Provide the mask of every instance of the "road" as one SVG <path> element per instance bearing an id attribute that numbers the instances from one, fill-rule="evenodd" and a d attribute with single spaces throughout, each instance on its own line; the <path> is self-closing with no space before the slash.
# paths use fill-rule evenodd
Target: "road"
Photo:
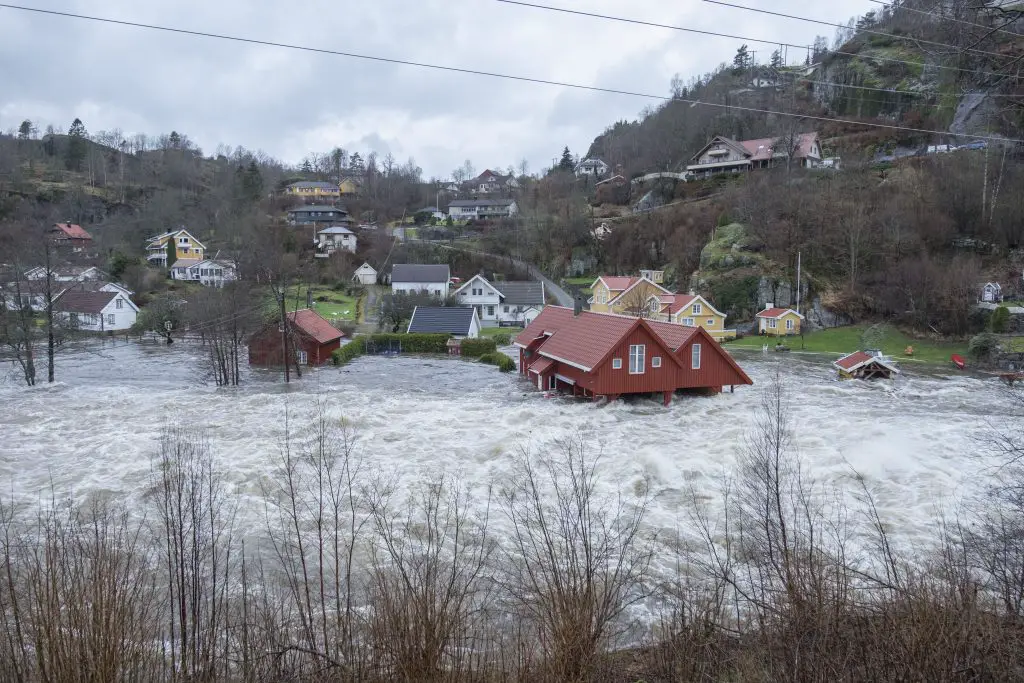
<path id="1" fill-rule="evenodd" d="M 543 282 L 546 290 L 556 299 L 559 306 L 573 307 L 573 297 L 557 284 L 545 275 L 535 266 L 515 258 L 469 249 L 436 243 L 440 247 L 450 250 L 473 254 L 494 260 L 508 262 L 527 271 L 533 277 Z"/>

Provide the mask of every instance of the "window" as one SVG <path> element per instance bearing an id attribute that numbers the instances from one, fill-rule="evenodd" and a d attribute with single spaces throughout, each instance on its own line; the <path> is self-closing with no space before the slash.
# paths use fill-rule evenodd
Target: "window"
<path id="1" fill-rule="evenodd" d="M 487 315 L 490 316 L 494 316 L 495 314 L 495 307 L 496 306 L 491 305 L 487 306 Z"/>
<path id="2" fill-rule="evenodd" d="M 702 312 L 702 305 L 698 303 L 697 303 L 693 305 L 692 309 L 692 313 L 695 315 L 700 315 Z"/>
<path id="3" fill-rule="evenodd" d="M 652 368 L 660 368 L 661 366 L 661 362 L 662 360 L 660 356 L 654 356 L 656 357 L 652 357 L 652 361 L 651 364 Z"/>
<path id="4" fill-rule="evenodd" d="M 684 326 L 693 327 L 694 325 L 694 318 L 690 317 L 683 319 L 683 324 Z"/>
<path id="5" fill-rule="evenodd" d="M 620 358 L 614 358 L 612 361 L 612 369 L 615 370 L 620 370 L 622 367 L 622 359 Z"/>
<path id="6" fill-rule="evenodd" d="M 696 370 L 700 369 L 701 365 L 701 344 L 693 344 L 691 351 L 691 365 L 692 369 Z"/>
<path id="7" fill-rule="evenodd" d="M 506 305 L 505 307 L 504 305 L 504 313 L 508 314 L 510 311 L 510 307 Z"/>
<path id="8" fill-rule="evenodd" d="M 306 351 L 300 350 L 298 353 L 298 362 L 303 365 L 308 364 L 308 355 Z"/>
<path id="9" fill-rule="evenodd" d="M 792 318 L 790 318 L 786 320 L 786 329 L 789 330 L 793 330 L 795 326 L 794 321 Z"/>
<path id="10" fill-rule="evenodd" d="M 630 345 L 630 353 L 629 357 L 630 361 L 629 366 L 629 374 L 643 374 L 645 371 L 645 345 Z"/>
<path id="11" fill-rule="evenodd" d="M 772 318 L 769 322 L 768 326 L 773 329 L 777 328 L 777 320 L 773 319 Z"/>
<path id="12" fill-rule="evenodd" d="M 709 317 L 706 321 L 706 325 L 709 327 L 713 327 L 715 324 L 715 319 Z"/>
<path id="13" fill-rule="evenodd" d="M 107 318 L 107 324 L 112 325 L 116 324 L 116 319 L 115 314 L 108 314 L 106 318 Z"/>
<path id="14" fill-rule="evenodd" d="M 123 303 L 124 303 L 123 299 L 119 298 L 117 299 L 116 300 L 116 309 L 123 309 Z"/>
<path id="15" fill-rule="evenodd" d="M 549 389 L 554 391 L 557 387 L 557 379 L 554 374 L 549 377 Z"/>

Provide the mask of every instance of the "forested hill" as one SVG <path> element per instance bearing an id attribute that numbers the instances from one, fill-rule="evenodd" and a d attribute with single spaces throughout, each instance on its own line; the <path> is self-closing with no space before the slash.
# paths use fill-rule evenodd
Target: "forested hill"
<path id="1" fill-rule="evenodd" d="M 821 36 L 803 59 L 795 60 L 795 49 L 779 50 L 766 63 L 754 64 L 750 58 L 752 46 L 738 46 L 736 55 L 714 72 L 685 82 L 677 77 L 670 88 L 675 99 L 644 113 L 638 121 L 618 121 L 597 137 L 587 152 L 632 175 L 657 170 L 677 170 L 714 135 L 743 139 L 777 136 L 786 131 L 794 119 L 729 109 L 738 106 L 963 134 L 991 133 L 1020 139 L 1024 124 L 1024 8 L 997 0 L 903 0 L 851 21 L 848 27 L 837 30 L 832 42 Z M 882 149 L 942 143 L 941 136 L 808 121 L 803 127 L 821 132 L 828 153 L 849 160 L 867 157 Z M 682 99 L 723 106 L 692 105 Z"/>

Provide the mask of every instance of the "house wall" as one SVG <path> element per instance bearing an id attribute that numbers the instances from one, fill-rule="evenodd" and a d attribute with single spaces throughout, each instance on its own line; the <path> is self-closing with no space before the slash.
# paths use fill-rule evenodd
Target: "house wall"
<path id="1" fill-rule="evenodd" d="M 264 327 L 250 338 L 248 347 L 249 361 L 250 365 L 273 367 L 283 366 L 283 360 L 284 356 L 282 335 L 275 323 Z M 305 351 L 307 355 L 307 366 L 322 365 L 330 361 L 331 353 L 340 347 L 340 339 L 327 344 L 320 344 L 315 340 L 303 334 L 295 334 L 289 341 L 289 350 Z"/>
<path id="2" fill-rule="evenodd" d="M 672 322 L 684 325 L 701 327 L 706 330 L 714 336 L 721 336 L 725 328 L 725 316 L 717 314 L 713 311 L 703 302 L 693 302 L 685 308 L 673 315 Z M 694 304 L 699 304 L 701 308 L 701 313 L 694 312 Z"/>
<path id="3" fill-rule="evenodd" d="M 354 272 L 354 279 L 359 283 L 365 285 L 371 285 L 376 284 L 377 272 L 370 269 L 364 269 L 361 267 Z"/>
<path id="4" fill-rule="evenodd" d="M 100 314 L 89 314 L 69 312 L 61 312 L 59 316 L 78 330 L 99 332 L 122 331 L 130 329 L 137 320 L 137 311 L 126 297 L 119 295 L 108 304 Z M 117 307 L 117 301 L 121 301 L 121 308 Z"/>
<path id="5" fill-rule="evenodd" d="M 606 395 L 659 392 L 673 390 L 680 386 L 681 375 L 672 359 L 668 357 L 671 351 L 661 348 L 654 338 L 647 330 L 639 328 L 627 335 L 607 360 L 592 372 L 596 379 L 590 387 L 597 395 Z M 629 346 L 639 344 L 645 346 L 644 374 L 629 374 Z M 655 357 L 661 357 L 661 368 L 653 368 L 651 360 Z M 622 369 L 613 369 L 613 361 L 616 357 L 622 360 Z"/>
<path id="6" fill-rule="evenodd" d="M 781 336 L 796 335 L 800 334 L 801 320 L 794 312 L 788 312 L 779 318 L 775 319 L 758 318 L 759 333 L 769 336 Z M 787 321 L 792 321 L 793 325 L 792 329 L 787 328 Z M 770 326 L 772 322 L 776 323 L 775 327 Z"/>
<path id="7" fill-rule="evenodd" d="M 501 300 L 500 294 L 490 284 L 483 281 L 479 278 L 473 278 L 463 286 L 458 296 L 459 304 L 475 307 L 483 326 L 496 326 L 500 319 L 499 315 Z M 482 294 L 473 294 L 473 289 L 482 290 Z"/>
<path id="8" fill-rule="evenodd" d="M 498 306 L 497 315 L 498 323 L 513 324 L 518 324 L 524 327 L 533 321 L 540 313 L 544 306 L 536 305 L 529 305 L 504 304 Z"/>
<path id="9" fill-rule="evenodd" d="M 436 297 L 444 297 L 448 292 L 448 282 L 400 282 L 398 283 L 392 282 L 392 293 L 414 293 L 427 292 Z"/>
<path id="10" fill-rule="evenodd" d="M 621 290 L 615 291 L 609 290 L 602 280 L 598 280 L 592 290 L 592 300 L 590 307 L 590 311 L 606 313 L 611 311 L 608 302 L 616 296 L 621 293 Z"/>
<path id="11" fill-rule="evenodd" d="M 642 281 L 631 289 L 617 294 L 622 297 L 622 300 L 615 301 L 610 307 L 611 312 L 619 314 L 635 314 L 637 306 L 643 306 L 646 301 L 652 296 L 664 295 L 666 293 L 653 284 L 646 281 Z M 609 305 L 604 308 L 608 309 Z M 595 310 L 592 306 L 591 310 Z"/>
<path id="12" fill-rule="evenodd" d="M 290 187 L 286 189 L 286 193 L 293 196 L 312 197 L 337 197 L 341 194 L 340 189 L 315 187 L 313 188 L 294 188 Z"/>

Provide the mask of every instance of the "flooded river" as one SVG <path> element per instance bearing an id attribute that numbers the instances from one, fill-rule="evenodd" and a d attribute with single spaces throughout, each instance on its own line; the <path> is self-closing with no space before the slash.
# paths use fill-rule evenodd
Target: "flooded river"
<path id="1" fill-rule="evenodd" d="M 680 398 L 667 410 L 657 401 L 629 401 L 603 406 L 541 396 L 515 374 L 502 375 L 492 367 L 453 359 L 410 357 L 360 359 L 345 368 L 323 367 L 286 387 L 277 373 L 247 370 L 242 388 L 219 388 L 204 383 L 203 359 L 196 348 L 107 341 L 61 354 L 56 384 L 25 388 L 11 375 L 0 386 L 3 413 L 0 435 L 0 496 L 32 500 L 51 491 L 80 498 L 107 496 L 130 501 L 146 489 L 162 429 L 169 424 L 205 429 L 239 499 L 242 524 L 261 525 L 260 483 L 279 455 L 285 409 L 295 423 L 307 420 L 320 400 L 331 416 L 348 418 L 358 430 L 360 455 L 371 465 L 410 482 L 445 471 L 472 486 L 503 481 L 517 448 L 540 448 L 551 440 L 581 431 L 603 455 L 602 480 L 628 490 L 649 476 L 656 496 L 649 520 L 659 530 L 674 531 L 688 524 L 687 491 L 694 488 L 714 498 L 719 482 L 734 461 L 761 400 L 756 385 L 711 398 Z M 984 485 L 977 463 L 968 458 L 989 420 L 1007 409 L 1007 398 L 997 381 L 916 371 L 912 365 L 897 385 L 836 382 L 825 359 L 793 355 L 780 359 L 755 353 L 737 358 L 758 385 L 769 382 L 778 371 L 788 388 L 799 451 L 812 477 L 846 487 L 855 469 L 876 493 L 881 514 L 906 541 L 932 540 L 935 514 Z"/>

